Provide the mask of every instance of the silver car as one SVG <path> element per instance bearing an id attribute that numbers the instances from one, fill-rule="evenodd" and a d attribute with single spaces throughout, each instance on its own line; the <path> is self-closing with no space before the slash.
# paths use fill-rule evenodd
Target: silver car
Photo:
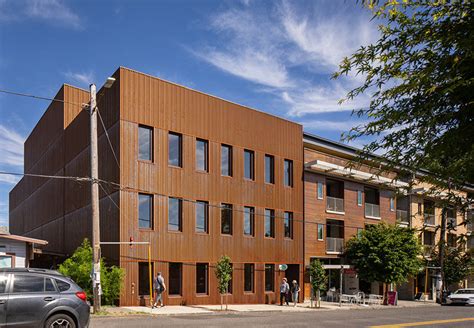
<path id="1" fill-rule="evenodd" d="M 446 297 L 446 304 L 450 304 L 455 305 L 455 304 L 464 305 L 474 305 L 474 289 L 460 289 Z"/>
<path id="2" fill-rule="evenodd" d="M 39 269 L 0 269 L 0 327 L 62 327 L 77 328 L 88 327 L 90 316 L 90 307 L 87 301 L 85 292 L 72 280 L 62 275 L 56 271 Z"/>

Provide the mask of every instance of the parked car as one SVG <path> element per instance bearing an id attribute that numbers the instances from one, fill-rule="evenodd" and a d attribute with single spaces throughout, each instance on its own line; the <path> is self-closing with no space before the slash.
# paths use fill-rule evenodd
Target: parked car
<path id="1" fill-rule="evenodd" d="M 58 327 L 79 328 L 88 327 L 90 316 L 90 306 L 87 300 L 85 292 L 72 280 L 56 271 L 50 270 L 26 268 L 28 269 L 0 269 L 0 327 Z"/>
<path id="2" fill-rule="evenodd" d="M 451 305 L 459 304 L 460 305 L 474 305 L 474 289 L 460 289 L 446 297 L 446 304 Z"/>

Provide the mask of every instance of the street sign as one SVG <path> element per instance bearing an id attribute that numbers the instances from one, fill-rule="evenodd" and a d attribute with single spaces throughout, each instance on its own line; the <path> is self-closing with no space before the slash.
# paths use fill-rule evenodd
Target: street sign
<path id="1" fill-rule="evenodd" d="M 286 264 L 280 264 L 279 266 L 279 270 L 282 271 L 286 271 L 288 269 L 288 265 Z"/>

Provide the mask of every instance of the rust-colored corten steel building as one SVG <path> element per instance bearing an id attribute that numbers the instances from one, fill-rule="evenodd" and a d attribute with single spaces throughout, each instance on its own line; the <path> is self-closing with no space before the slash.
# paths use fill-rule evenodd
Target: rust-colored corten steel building
<path id="1" fill-rule="evenodd" d="M 100 208 L 102 241 L 149 241 L 152 246 L 153 272 L 163 272 L 168 289 L 164 299 L 166 304 L 208 304 L 220 302 L 213 266 L 222 254 L 230 256 L 234 270 L 229 299 L 233 303 L 268 303 L 277 301 L 279 280 L 284 276 L 303 281 L 303 259 L 303 133 L 300 125 L 125 68 L 119 68 L 112 76 L 117 80 L 110 89 L 101 89 L 98 93 L 98 107 L 118 160 L 116 161 L 103 130 L 99 128 L 99 178 L 116 184 L 101 182 Z M 91 238 L 90 191 L 89 182 L 66 179 L 24 177 L 10 193 L 10 224 L 12 233 L 48 240 L 49 244 L 44 250 L 44 264 L 71 254 L 85 237 Z M 80 105 L 88 102 L 88 92 L 65 84 L 55 98 L 64 102 L 52 102 L 25 143 L 25 173 L 88 178 L 90 174 L 89 151 L 89 113 Z M 147 247 L 102 245 L 102 253 L 110 263 L 117 264 L 127 270 L 120 305 L 147 304 L 148 286 Z M 286 272 L 279 271 L 279 264 L 288 264 Z"/>

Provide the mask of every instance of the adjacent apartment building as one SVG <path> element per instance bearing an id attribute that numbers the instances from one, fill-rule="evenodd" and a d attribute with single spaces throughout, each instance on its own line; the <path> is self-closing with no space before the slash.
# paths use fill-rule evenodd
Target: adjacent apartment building
<path id="1" fill-rule="evenodd" d="M 230 256 L 234 270 L 228 300 L 233 303 L 274 303 L 277 298 L 279 281 L 284 276 L 299 281 L 303 280 L 303 182 L 300 175 L 303 170 L 303 135 L 301 125 L 122 67 L 112 75 L 116 80 L 112 87 L 100 89 L 97 96 L 99 112 L 99 176 L 101 183 L 100 208 L 102 241 L 149 241 L 152 246 L 152 271 L 163 273 L 168 289 L 164 300 L 168 304 L 211 304 L 220 302 L 214 271 L 215 262 L 224 254 Z M 91 239 L 90 192 L 89 183 L 74 179 L 24 177 L 10 193 L 10 223 L 12 233 L 50 241 L 43 253 L 44 263 L 49 263 L 72 253 L 85 237 Z M 64 85 L 39 122 L 25 143 L 25 173 L 75 177 L 89 177 L 89 114 L 80 104 L 88 102 L 88 91 Z M 120 301 L 122 305 L 148 304 L 148 248 L 137 245 L 102 245 L 102 253 L 109 263 L 120 265 L 127 271 Z M 280 264 L 288 264 L 286 272 L 278 270 Z M 101 120 L 110 140 L 110 145 L 102 127 Z"/>

